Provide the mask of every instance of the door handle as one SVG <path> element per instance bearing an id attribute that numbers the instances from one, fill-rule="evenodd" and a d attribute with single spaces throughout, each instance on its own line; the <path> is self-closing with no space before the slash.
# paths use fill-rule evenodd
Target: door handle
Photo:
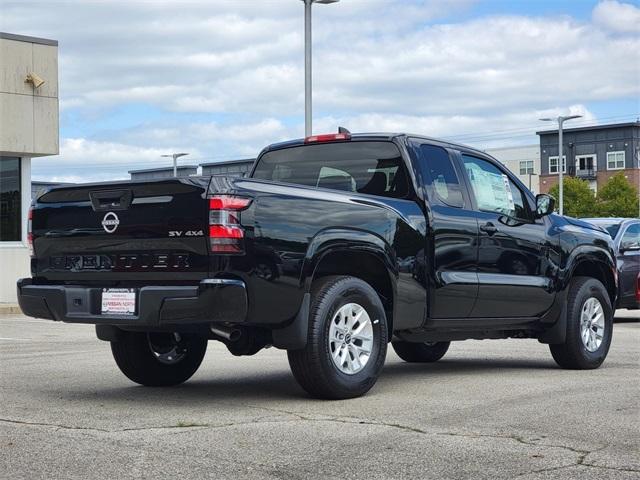
<path id="1" fill-rule="evenodd" d="M 485 232 L 489 235 L 492 235 L 498 231 L 497 227 L 490 222 L 485 223 L 487 224 L 482 225 L 479 227 L 481 231 Z"/>

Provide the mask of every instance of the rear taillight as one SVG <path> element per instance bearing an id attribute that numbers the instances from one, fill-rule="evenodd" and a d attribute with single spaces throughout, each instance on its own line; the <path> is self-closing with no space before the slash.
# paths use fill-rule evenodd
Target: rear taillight
<path id="1" fill-rule="evenodd" d="M 32 223 L 33 209 L 34 208 L 30 207 L 28 213 L 27 237 L 27 245 L 29 250 L 30 256 L 34 256 L 33 238 L 32 227 Z"/>
<path id="2" fill-rule="evenodd" d="M 251 203 L 251 199 L 247 198 L 227 195 L 220 195 L 209 198 L 209 235 L 211 252 L 216 253 L 235 254 L 244 253 L 244 235 L 245 231 L 240 223 L 240 211 L 248 208 Z"/>
<path id="3" fill-rule="evenodd" d="M 304 139 L 305 144 L 318 143 L 323 143 L 341 141 L 347 141 L 351 139 L 351 135 L 348 133 L 337 133 L 333 134 L 324 134 L 309 136 Z"/>

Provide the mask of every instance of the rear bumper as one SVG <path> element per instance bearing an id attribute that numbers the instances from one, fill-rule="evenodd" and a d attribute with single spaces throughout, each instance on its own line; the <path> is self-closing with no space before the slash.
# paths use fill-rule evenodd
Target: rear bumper
<path id="1" fill-rule="evenodd" d="M 246 320 L 248 305 L 246 287 L 243 281 L 231 279 L 205 279 L 195 286 L 148 286 L 137 289 L 136 315 L 123 315 L 101 314 L 101 287 L 61 285 L 34 285 L 31 278 L 18 280 L 17 287 L 18 302 L 25 315 L 34 317 L 66 322 L 140 327 L 161 327 L 165 326 L 222 322 L 242 323 Z"/>

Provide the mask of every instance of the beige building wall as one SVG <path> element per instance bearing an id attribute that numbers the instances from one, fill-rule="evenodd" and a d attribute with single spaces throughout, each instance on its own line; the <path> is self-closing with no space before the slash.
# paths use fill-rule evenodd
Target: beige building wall
<path id="1" fill-rule="evenodd" d="M 32 157 L 59 154 L 58 104 L 58 51 L 57 42 L 49 40 L 0 33 L 0 151 L 4 155 L 25 156 Z M 29 74 L 34 74 L 44 80 L 43 84 L 36 88 L 33 83 L 24 82 Z"/>
<path id="2" fill-rule="evenodd" d="M 27 217 L 31 199 L 31 157 L 59 154 L 58 71 L 58 47 L 56 41 L 0 32 L 0 179 L 2 183 L 2 223 L 5 227 L 5 232 L 0 231 L 0 303 L 16 303 L 16 279 L 30 275 L 30 258 L 27 246 Z M 36 75 L 45 82 L 37 88 L 32 82 L 24 82 L 29 74 Z M 9 176 L 9 162 L 15 165 L 16 157 L 20 158 L 19 181 L 14 168 Z M 7 234 L 7 225 L 19 224 L 20 229 L 14 236 Z M 17 192 L 19 187 L 19 195 L 10 196 Z M 21 198 L 18 205 L 15 198 Z"/>
<path id="3" fill-rule="evenodd" d="M 528 145 L 515 147 L 511 147 L 487 149 L 486 152 L 501 162 L 518 177 L 523 184 L 536 194 L 540 193 L 540 174 L 541 170 L 540 159 L 540 147 L 537 145 Z M 528 170 L 521 170 L 522 167 L 533 165 L 533 174 L 523 173 Z"/>

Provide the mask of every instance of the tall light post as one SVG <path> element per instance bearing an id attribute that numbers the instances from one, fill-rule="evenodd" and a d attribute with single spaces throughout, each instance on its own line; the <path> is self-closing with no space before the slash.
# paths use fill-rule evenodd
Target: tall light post
<path id="1" fill-rule="evenodd" d="M 549 118 L 541 118 L 540 120 L 549 122 L 554 121 L 558 121 L 558 143 L 559 147 L 558 154 L 558 162 L 559 184 L 559 214 L 562 215 L 564 210 L 563 205 L 563 133 L 563 126 L 564 122 L 573 119 L 583 117 L 580 115 L 572 115 L 568 116 L 558 116 L 557 119 Z M 564 165 L 567 165 L 565 160 Z"/>
<path id="2" fill-rule="evenodd" d="M 165 154 L 160 156 L 163 157 L 171 157 L 173 160 L 173 178 L 177 177 L 177 159 L 180 157 L 185 156 L 190 154 L 188 153 L 174 153 L 172 154 Z"/>
<path id="3" fill-rule="evenodd" d="M 305 5 L 305 137 L 312 136 L 312 4 L 316 3 L 321 4 L 327 4 L 336 3 L 340 0 L 302 0 Z"/>
<path id="4" fill-rule="evenodd" d="M 528 186 L 530 191 L 532 191 L 532 176 L 536 176 L 539 174 L 533 173 L 528 173 L 529 186 L 528 184 Z M 535 193 L 537 193 L 536 191 Z"/>

